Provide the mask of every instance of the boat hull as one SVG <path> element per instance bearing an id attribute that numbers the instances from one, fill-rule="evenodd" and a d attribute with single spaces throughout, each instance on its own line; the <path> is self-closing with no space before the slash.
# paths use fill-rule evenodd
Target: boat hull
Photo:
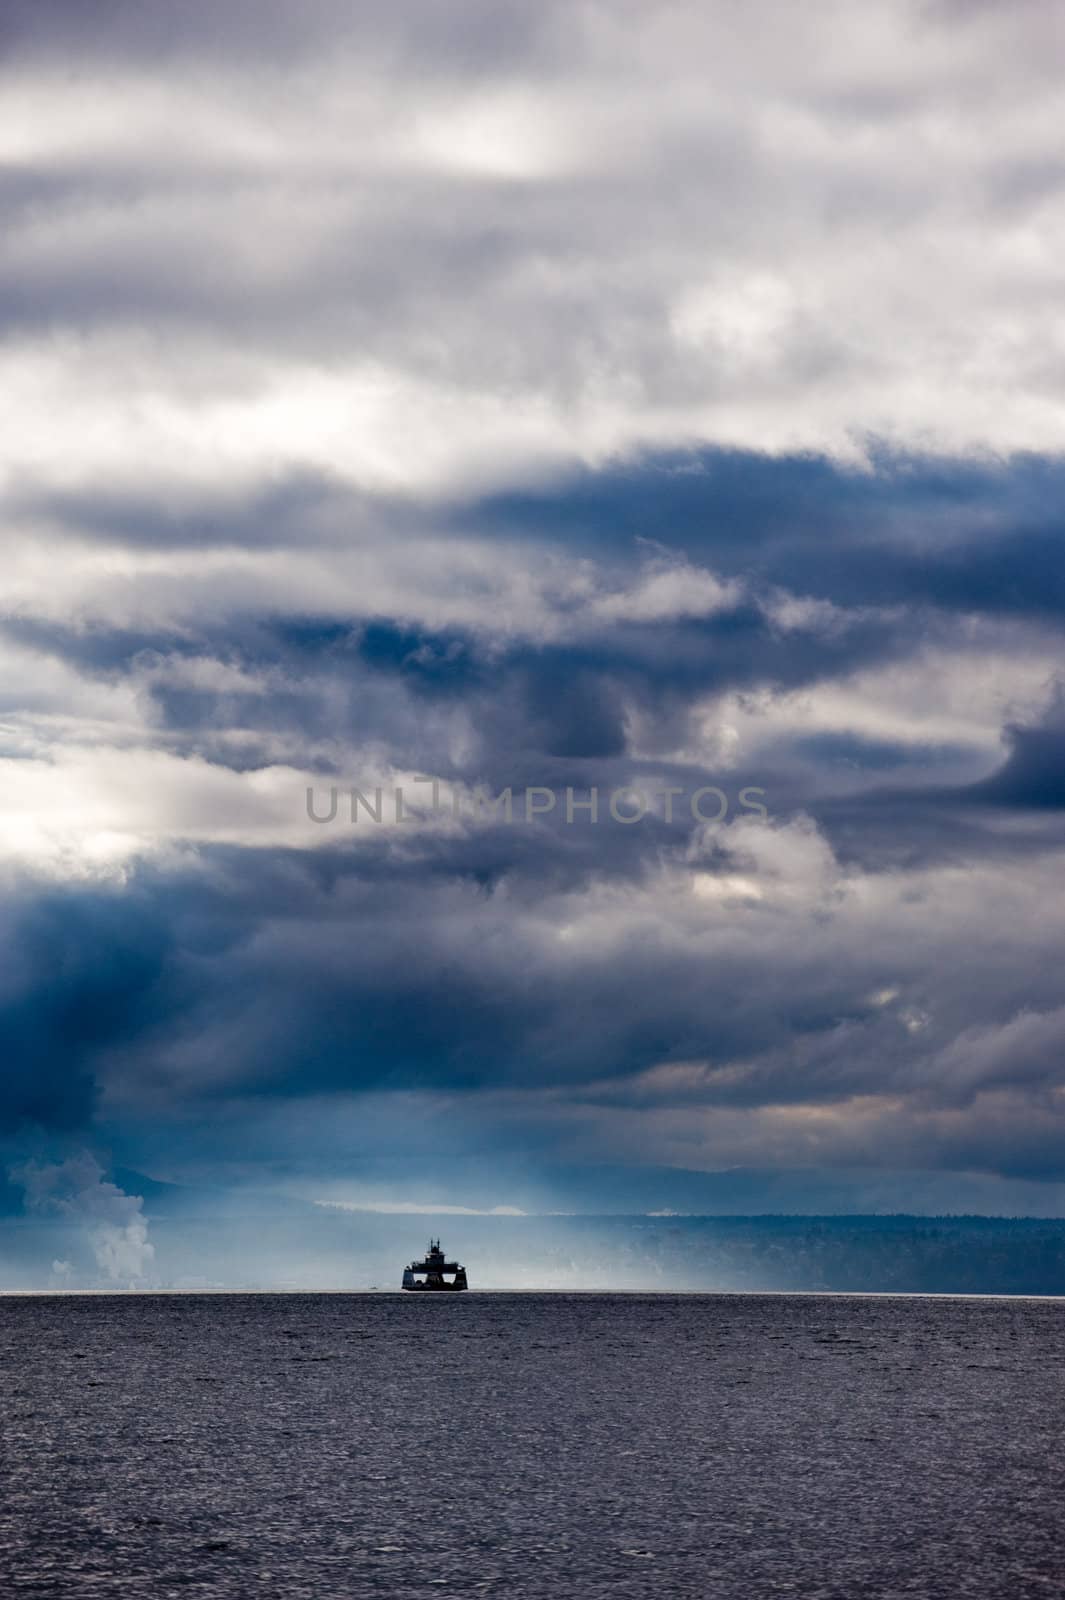
<path id="1" fill-rule="evenodd" d="M 429 1272 L 419 1276 L 417 1267 L 406 1267 L 403 1276 L 402 1289 L 406 1291 L 419 1292 L 464 1292 L 468 1287 L 465 1269 L 460 1266 L 449 1279 L 438 1272 Z"/>

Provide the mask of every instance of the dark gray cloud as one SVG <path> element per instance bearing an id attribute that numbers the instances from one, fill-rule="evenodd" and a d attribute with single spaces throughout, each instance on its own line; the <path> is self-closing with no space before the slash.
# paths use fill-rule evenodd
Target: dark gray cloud
<path id="1" fill-rule="evenodd" d="M 393 8 L 378 4 L 361 7 L 356 18 L 341 0 L 309 0 L 296 11 L 282 0 L 235 0 L 222 11 L 207 0 L 190 0 L 178 10 L 161 0 L 41 0 L 11 0 L 5 7 L 0 39 L 14 58 L 67 60 L 73 54 L 111 61 L 130 61 L 152 68 L 181 57 L 248 60 L 257 57 L 275 65 L 286 61 L 295 65 L 306 52 L 317 57 L 325 49 L 345 46 L 394 56 L 404 51 L 427 63 L 437 62 L 440 71 L 519 61 L 527 68 L 538 39 L 549 33 L 551 7 L 543 20 L 514 5 L 467 4 L 454 18 L 444 19 L 432 4 L 413 4 L 398 15 Z"/>
<path id="2" fill-rule="evenodd" d="M 960 597 L 943 583 L 944 560 L 963 573 L 965 551 L 1005 548 L 1056 507 L 1052 463 L 997 468 L 888 462 L 873 476 L 818 463 L 704 455 L 698 460 L 641 463 L 518 498 L 431 513 L 502 541 L 510 565 L 533 575 L 556 545 L 583 582 L 547 590 L 515 631 L 383 615 L 238 611 L 201 621 L 180 609 L 165 628 L 10 615 L 3 630 L 11 645 L 117 691 L 131 686 L 155 748 L 249 776 L 283 758 L 327 784 L 363 783 L 369 751 L 396 768 L 499 789 L 533 783 L 607 793 L 628 784 L 683 791 L 673 821 L 565 825 L 561 807 L 535 822 L 480 824 L 413 835 L 339 825 L 311 849 L 200 847 L 195 867 L 138 866 L 120 887 L 71 886 L 22 903 L 10 936 L 23 955 L 5 1012 L 6 1038 L 21 1067 L 5 1088 L 8 1122 L 86 1125 L 107 1097 L 147 1108 L 338 1094 L 566 1095 L 593 1117 L 642 1109 L 650 1119 L 686 1105 L 757 1117 L 901 1096 L 911 1112 L 889 1118 L 894 1160 L 961 1161 L 961 1146 L 929 1133 L 921 1108 L 958 1098 L 945 1066 L 974 1026 L 1007 1032 L 1020 1007 L 1052 1015 L 1054 983 L 1017 979 L 1028 941 L 1017 941 L 1003 972 L 982 939 L 961 933 L 958 980 L 931 979 L 926 965 L 957 928 L 938 876 L 965 864 L 991 893 L 1061 849 L 1060 829 L 999 829 L 996 814 L 1057 806 L 1058 703 L 1032 724 L 1008 723 L 1005 749 L 976 756 L 990 775 L 972 782 L 973 751 L 921 735 L 884 737 L 855 696 L 855 726 L 787 725 L 789 703 L 911 668 L 930 647 L 964 664 L 974 626 L 1007 627 L 1004 644 L 1041 650 L 1057 626 L 1052 585 L 1027 605 L 989 584 Z M 982 1120 L 983 1081 L 963 1091 L 971 1159 L 990 1170 L 1045 1170 L 1045 1140 L 1015 1126 L 1003 1143 Z M 682 747 L 700 718 L 753 704 L 753 748 Z M 686 797 L 708 783 L 730 796 L 727 824 L 704 838 Z M 913 877 L 871 921 L 853 898 L 888 869 Z M 709 570 L 732 582 L 705 617 L 683 614 L 690 585 Z M 736 826 L 741 788 L 764 792 L 771 816 L 764 841 Z M 1057 1082 L 1052 1051 L 1014 1086 L 1033 1096 Z M 828 1161 L 848 1160 L 867 1138 L 860 1126 L 825 1149 Z M 127 540 L 105 511 L 82 532 Z M 193 543 L 229 542 L 222 513 Z M 298 519 L 303 501 L 279 494 L 269 504 Z M 288 791 L 294 820 L 303 796 L 294 774 Z M 132 544 L 154 542 L 133 520 Z M 569 916 L 585 931 L 561 940 Z"/>
<path id="3" fill-rule="evenodd" d="M 73 892 L 23 883 L 5 896 L 2 926 L 4 957 L 3 1001 L 0 1007 L 0 1047 L 5 1063 L 0 1100 L 0 1130 L 7 1135 L 26 1125 L 52 1131 L 84 1127 L 94 1111 L 100 1073 L 109 1057 L 134 1041 L 142 1043 L 166 1029 L 181 1001 L 165 981 L 173 935 L 167 919 L 155 912 L 135 893 L 123 895 Z"/>
<path id="4" fill-rule="evenodd" d="M 1034 725 L 1008 724 L 1005 730 L 1009 753 L 1002 767 L 972 791 L 973 799 L 994 805 L 1027 809 L 1065 811 L 1065 698 L 1059 688 L 1054 702 L 1042 719 Z"/>

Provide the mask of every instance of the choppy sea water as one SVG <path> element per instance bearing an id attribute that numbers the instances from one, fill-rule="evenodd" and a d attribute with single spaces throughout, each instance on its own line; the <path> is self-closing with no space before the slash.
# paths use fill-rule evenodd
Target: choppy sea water
<path id="1" fill-rule="evenodd" d="M 22 1596 L 269 1597 L 411 1596 L 758 1597 L 1044 1597 L 1065 1592 L 1065 1303 L 1053 1301 L 760 1296 L 470 1295 L 462 1296 L 164 1296 L 0 1298 L 0 1593 Z"/>

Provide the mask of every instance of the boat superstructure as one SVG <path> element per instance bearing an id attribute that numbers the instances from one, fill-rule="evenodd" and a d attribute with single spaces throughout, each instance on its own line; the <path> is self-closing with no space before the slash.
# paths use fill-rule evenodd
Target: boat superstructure
<path id="1" fill-rule="evenodd" d="M 448 1262 L 438 1240 L 431 1240 L 425 1258 L 421 1261 L 413 1261 L 404 1269 L 402 1286 L 403 1290 L 430 1291 L 462 1291 L 468 1288 L 466 1270 L 459 1262 Z"/>

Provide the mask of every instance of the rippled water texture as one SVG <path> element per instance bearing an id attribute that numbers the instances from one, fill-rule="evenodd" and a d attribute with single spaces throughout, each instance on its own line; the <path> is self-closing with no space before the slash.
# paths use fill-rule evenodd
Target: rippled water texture
<path id="1" fill-rule="evenodd" d="M 820 1597 L 1045 1596 L 1065 1592 L 1065 1386 L 1062 1369 L 1065 1303 L 1015 1300 L 484 1295 L 463 1296 L 175 1296 L 0 1298 L 0 1374 L 3 1390 L 0 1496 L 0 1591 L 39 1596 L 315 1596 L 411 1595 Z"/>

